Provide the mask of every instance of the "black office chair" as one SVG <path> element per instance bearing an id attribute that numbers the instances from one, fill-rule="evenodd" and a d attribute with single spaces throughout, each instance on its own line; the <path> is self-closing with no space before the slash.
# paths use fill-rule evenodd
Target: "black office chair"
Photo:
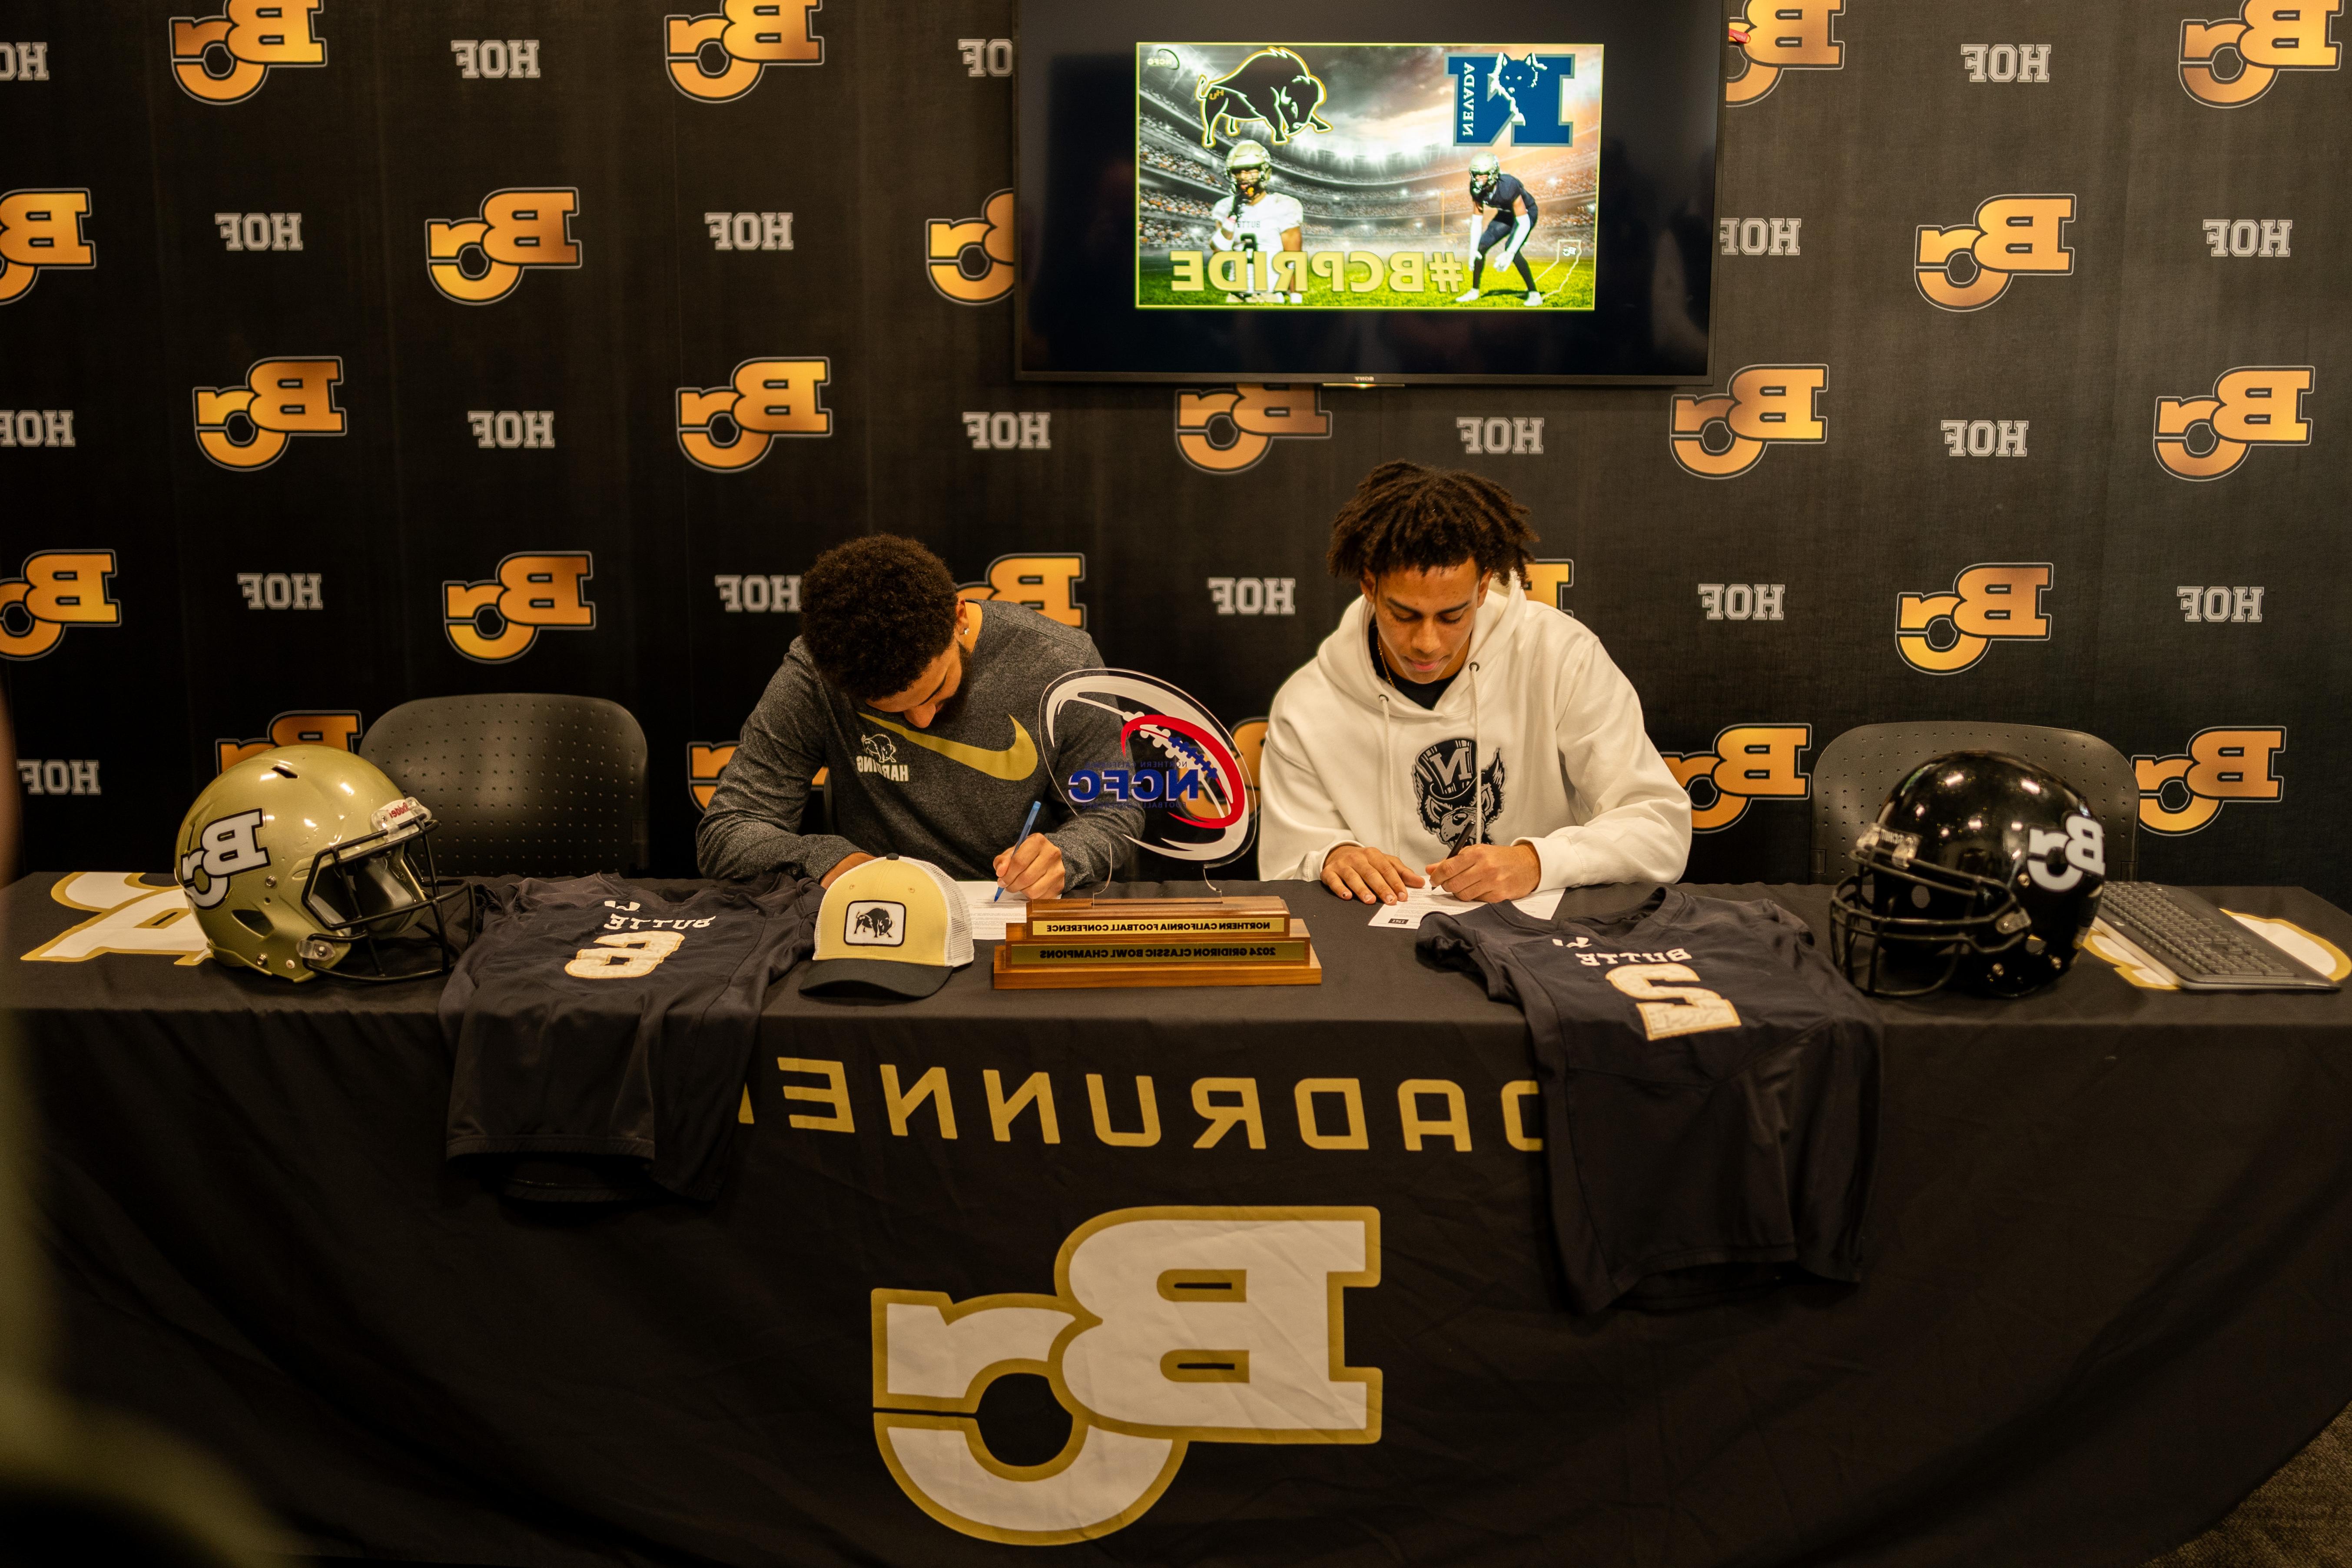
<path id="1" fill-rule="evenodd" d="M 2105 828 L 2107 879 L 2126 881 L 2136 878 L 2139 788 L 2131 762 L 2108 743 L 2085 732 L 2038 726 L 1965 721 L 1922 721 L 1864 725 L 1847 731 L 1825 746 L 1814 766 L 1811 850 L 1811 879 L 1816 883 L 1836 882 L 1852 868 L 1849 857 L 1863 828 L 1874 821 L 1889 791 L 1912 767 L 1948 752 L 1972 749 L 2002 752 L 2056 773 L 2082 795 Z"/>
<path id="2" fill-rule="evenodd" d="M 428 699 L 404 703 L 380 717 L 362 739 L 361 754 L 430 808 L 440 825 L 432 840 L 436 868 L 441 875 L 551 877 L 643 870 L 650 861 L 646 742 L 637 721 L 621 705 L 598 698 L 548 694 L 487 694 Z"/>

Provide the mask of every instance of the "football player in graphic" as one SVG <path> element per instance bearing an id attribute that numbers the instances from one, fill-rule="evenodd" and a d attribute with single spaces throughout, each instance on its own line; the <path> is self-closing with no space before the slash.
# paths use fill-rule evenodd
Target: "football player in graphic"
<path id="1" fill-rule="evenodd" d="M 1544 302 L 1523 251 L 1539 216 L 1535 199 L 1517 177 L 1502 172 L 1495 153 L 1481 153 L 1469 164 L 1469 188 L 1475 214 L 1492 208 L 1494 215 L 1475 244 L 1470 289 L 1456 299 L 1455 303 L 1470 303 L 1479 300 L 1484 269 L 1490 259 L 1498 270 L 1514 266 L 1526 287 L 1524 303 L 1532 308 Z"/>
<path id="2" fill-rule="evenodd" d="M 1297 198 L 1270 191 L 1272 163 L 1265 148 L 1255 141 L 1243 140 L 1234 145 L 1224 163 L 1234 193 L 1214 205 L 1214 250 L 1261 253 L 1303 250 L 1303 211 Z M 1301 303 L 1304 297 L 1297 291 L 1265 290 L 1226 296 L 1229 302 Z M 1260 281 L 1272 281 L 1266 274 L 1257 271 L 1270 263 L 1255 259 L 1249 264 Z"/>

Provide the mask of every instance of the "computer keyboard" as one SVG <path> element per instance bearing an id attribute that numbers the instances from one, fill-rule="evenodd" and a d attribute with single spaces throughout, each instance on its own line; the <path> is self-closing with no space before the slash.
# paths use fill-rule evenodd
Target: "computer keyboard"
<path id="1" fill-rule="evenodd" d="M 2118 933 L 2172 972 L 2184 990 L 2242 990 L 2276 989 L 2336 991 L 2337 984 L 2298 963 L 2205 900 L 2188 891 L 2152 882 L 2107 882 L 2099 902 L 2100 917 Z"/>

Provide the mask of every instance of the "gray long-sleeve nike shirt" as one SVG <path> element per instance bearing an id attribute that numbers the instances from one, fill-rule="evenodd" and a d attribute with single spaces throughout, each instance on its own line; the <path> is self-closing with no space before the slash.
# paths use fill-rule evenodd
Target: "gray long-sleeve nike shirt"
<path id="1" fill-rule="evenodd" d="M 1050 753 L 1037 732 L 1043 689 L 1055 676 L 1103 665 L 1093 640 L 1023 605 L 975 601 L 982 623 L 957 697 L 927 730 L 856 704 L 820 675 L 797 637 L 741 731 L 697 835 L 698 860 L 704 876 L 740 879 L 782 867 L 819 878 L 849 853 L 898 854 L 930 861 L 959 879 L 991 879 L 994 857 L 1012 846 L 1034 801 L 1045 803 L 1037 823 L 1064 855 L 1067 889 L 1107 880 L 1127 846 L 1124 835 L 1141 833 L 1142 809 L 1129 805 L 1071 812 L 1055 784 L 1078 768 L 1125 768 L 1117 720 L 1108 712 L 1071 713 Z M 797 832 L 818 769 L 829 770 L 838 836 Z"/>

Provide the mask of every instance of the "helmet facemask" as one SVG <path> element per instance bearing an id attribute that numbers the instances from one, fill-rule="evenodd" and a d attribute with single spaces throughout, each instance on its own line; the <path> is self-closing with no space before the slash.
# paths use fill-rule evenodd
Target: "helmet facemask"
<path id="1" fill-rule="evenodd" d="M 1851 983 L 1870 994 L 1891 998 L 1916 997 L 1941 989 L 1957 979 L 1981 984 L 1990 956 L 2008 952 L 2023 942 L 2032 921 L 2002 879 L 1919 861 L 1917 837 L 1874 823 L 1862 833 L 1852 856 L 1857 868 L 1832 892 L 1832 954 Z"/>
<path id="2" fill-rule="evenodd" d="M 313 973 L 362 981 L 401 980 L 446 971 L 457 959 L 444 907 L 471 896 L 464 882 L 439 891 L 428 837 L 436 826 L 427 808 L 409 796 L 383 806 L 372 815 L 373 832 L 320 850 L 312 862 L 299 895 L 302 907 L 320 930 L 301 941 L 299 958 Z"/>

